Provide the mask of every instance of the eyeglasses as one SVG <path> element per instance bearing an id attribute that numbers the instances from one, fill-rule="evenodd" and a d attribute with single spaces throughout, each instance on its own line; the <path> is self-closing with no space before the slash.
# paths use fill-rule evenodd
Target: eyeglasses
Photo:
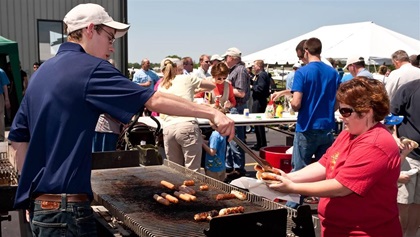
<path id="1" fill-rule="evenodd" d="M 216 79 L 216 80 L 221 81 L 227 80 L 226 79 L 226 77 L 219 77 L 217 78 Z"/>
<path id="2" fill-rule="evenodd" d="M 109 32 L 107 31 L 102 27 L 98 25 L 96 27 L 96 31 L 98 28 L 102 30 L 106 33 L 107 33 L 109 37 L 108 37 L 110 45 L 111 43 L 112 45 L 115 41 L 115 36 Z"/>
<path id="3" fill-rule="evenodd" d="M 354 109 L 350 108 L 339 108 L 339 113 L 345 118 L 346 118 L 350 116 L 351 116 L 352 113 L 355 112 Z"/>

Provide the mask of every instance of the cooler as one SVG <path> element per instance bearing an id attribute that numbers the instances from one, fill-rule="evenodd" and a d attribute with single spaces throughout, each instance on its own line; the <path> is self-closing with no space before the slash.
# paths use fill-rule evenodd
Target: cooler
<path id="1" fill-rule="evenodd" d="M 286 151 L 291 147 L 289 146 L 272 146 L 270 147 L 264 147 L 260 149 L 260 157 L 267 160 L 273 167 L 278 168 L 282 170 L 287 173 L 291 172 L 292 167 L 291 162 L 292 154 L 286 154 Z"/>

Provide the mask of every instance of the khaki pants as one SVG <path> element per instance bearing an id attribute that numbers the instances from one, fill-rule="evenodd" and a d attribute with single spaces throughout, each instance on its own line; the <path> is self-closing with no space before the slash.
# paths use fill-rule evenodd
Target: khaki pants
<path id="1" fill-rule="evenodd" d="M 196 121 L 189 121 L 167 126 L 163 130 L 164 145 L 166 157 L 169 160 L 173 162 L 195 171 L 199 171 L 201 166 L 202 146 L 203 141 L 200 130 Z"/>

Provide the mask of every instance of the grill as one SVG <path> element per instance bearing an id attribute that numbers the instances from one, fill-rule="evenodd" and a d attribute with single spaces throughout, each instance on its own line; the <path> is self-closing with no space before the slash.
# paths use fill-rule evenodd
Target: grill
<path id="1" fill-rule="evenodd" d="M 14 199 L 17 187 L 18 174 L 16 168 L 10 163 L 7 152 L 7 142 L 1 144 L 2 148 L 6 146 L 0 153 L 0 194 L 1 192 L 0 199 L 0 212 L 7 212 L 13 210 Z M 3 150 L 6 150 L 4 153 Z"/>
<path id="2" fill-rule="evenodd" d="M 99 170 L 93 170 L 91 180 L 95 201 L 107 208 L 112 215 L 116 217 L 127 227 L 139 236 L 220 236 L 220 230 L 227 227 L 222 223 L 230 223 L 231 228 L 235 229 L 236 224 L 238 233 L 240 229 L 259 230 L 268 232 L 267 228 L 273 228 L 280 226 L 284 235 L 279 234 L 275 236 L 295 236 L 291 230 L 294 225 L 294 220 L 297 216 L 297 212 L 280 204 L 246 192 L 247 199 L 243 201 L 236 199 L 216 201 L 215 196 L 220 193 L 228 193 L 232 190 L 242 190 L 176 164 L 165 160 L 163 165 Z M 153 194 L 159 194 L 163 192 L 173 193 L 159 184 L 162 179 L 178 185 L 187 179 L 195 180 L 194 188 L 197 192 L 197 202 L 187 202 L 181 201 L 177 204 L 166 206 L 156 202 L 153 198 Z M 194 214 L 236 206 L 241 206 L 245 207 L 245 213 L 213 218 L 210 222 L 198 222 L 193 220 Z M 315 226 L 315 232 L 319 232 L 319 218 L 312 217 L 313 226 Z M 198 186 L 206 183 L 209 187 L 209 191 L 198 191 Z M 260 227 L 258 228 L 246 228 L 248 222 Z"/>

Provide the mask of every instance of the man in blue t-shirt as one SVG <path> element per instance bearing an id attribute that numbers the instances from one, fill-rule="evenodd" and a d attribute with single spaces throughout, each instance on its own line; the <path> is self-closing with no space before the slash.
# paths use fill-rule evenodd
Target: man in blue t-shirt
<path id="1" fill-rule="evenodd" d="M 154 86 L 157 81 L 159 80 L 159 76 L 152 70 L 150 68 L 150 61 L 147 59 L 143 59 L 141 63 L 141 69 L 136 72 L 135 73 L 133 77 L 133 81 L 141 86 L 154 90 Z"/>
<path id="2" fill-rule="evenodd" d="M 63 20 L 68 37 L 66 42 L 61 45 L 56 56 L 46 61 L 33 76 L 12 125 L 8 139 L 14 143 L 28 143 L 27 150 L 15 200 L 15 209 L 29 209 L 32 232 L 44 236 L 60 236 L 65 229 L 67 236 L 96 236 L 95 223 L 90 206 L 93 196 L 91 185 L 91 148 L 96 124 L 100 114 L 106 113 L 124 123 L 128 123 L 134 115 L 144 107 L 154 111 L 181 116 L 200 117 L 210 119 L 221 134 L 232 139 L 234 135 L 234 122 L 217 110 L 193 103 L 179 97 L 146 89 L 132 82 L 106 60 L 114 51 L 113 44 L 116 38 L 122 37 L 127 32 L 129 25 L 114 21 L 100 5 L 88 3 L 78 5 L 68 12 Z M 83 225 L 78 224 L 82 218 Z"/>
<path id="3" fill-rule="evenodd" d="M 330 147 L 334 140 L 333 131 L 335 127 L 335 120 L 334 113 L 336 109 L 336 93 L 340 83 L 340 77 L 338 73 L 335 69 L 321 61 L 320 56 L 322 49 L 322 45 L 320 40 L 316 38 L 310 38 L 304 44 L 304 52 L 297 52 L 300 59 L 308 64 L 296 71 L 291 91 L 293 98 L 291 102 L 292 109 L 298 112 L 295 135 L 293 143 L 292 172 L 303 168 L 313 162 L 318 161 L 328 148 Z M 287 95 L 287 92 L 278 92 L 273 95 L 273 100 L 280 96 Z M 289 201 L 286 205 L 293 208 L 297 208 L 298 204 Z"/>

